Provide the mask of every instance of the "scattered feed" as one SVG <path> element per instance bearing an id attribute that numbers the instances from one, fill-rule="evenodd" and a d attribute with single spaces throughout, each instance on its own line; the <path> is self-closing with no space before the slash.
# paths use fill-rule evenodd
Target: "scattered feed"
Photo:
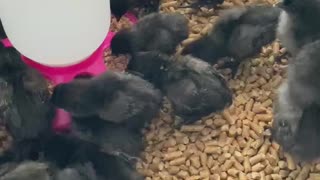
<path id="1" fill-rule="evenodd" d="M 234 92 L 234 104 L 222 113 L 203 118 L 193 125 L 184 126 L 179 130 L 172 128 L 175 120 L 170 118 L 170 105 L 166 103 L 160 117 L 154 120 L 145 136 L 147 143 L 142 162 L 137 163 L 137 170 L 145 176 L 147 180 L 217 180 L 223 179 L 228 180 L 236 179 L 245 180 L 279 180 L 283 179 L 290 180 L 315 180 L 320 179 L 320 164 L 296 164 L 290 155 L 282 152 L 280 146 L 271 140 L 270 128 L 273 119 L 272 114 L 272 106 L 276 93 L 277 88 L 286 77 L 287 59 L 283 58 L 285 51 L 277 41 L 272 44 L 263 48 L 260 56 L 247 61 L 242 64 L 235 79 L 229 77 L 230 70 L 221 70 L 229 79 L 229 84 Z M 184 41 L 178 51 L 185 45 L 205 34 L 212 27 L 217 16 L 215 11 L 203 8 L 198 12 L 192 9 L 179 9 L 178 7 L 187 3 L 183 1 L 164 0 L 161 7 L 163 12 L 179 12 L 185 15 L 190 21 L 190 37 Z M 236 0 L 225 2 L 221 8 L 227 8 L 236 5 L 241 5 L 264 2 L 274 5 L 275 1 L 251 0 L 247 1 Z"/>

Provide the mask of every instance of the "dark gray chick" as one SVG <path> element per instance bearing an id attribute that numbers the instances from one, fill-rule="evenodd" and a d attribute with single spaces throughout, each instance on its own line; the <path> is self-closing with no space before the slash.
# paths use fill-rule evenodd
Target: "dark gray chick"
<path id="1" fill-rule="evenodd" d="M 135 165 L 133 165 L 129 163 L 125 160 L 116 156 L 112 156 L 104 153 L 89 153 L 94 156 L 89 159 L 93 162 L 93 164 L 95 169 L 98 175 L 99 174 L 102 178 L 103 176 L 103 180 L 144 180 L 144 177 L 137 172 L 135 168 Z"/>
<path id="2" fill-rule="evenodd" d="M 12 126 L 14 126 L 14 122 L 21 122 L 21 119 L 16 106 L 13 102 L 13 89 L 12 85 L 8 83 L 9 82 L 2 78 L 0 78 L 0 118 L 2 123 L 6 126 L 10 128 Z"/>
<path id="3" fill-rule="evenodd" d="M 57 171 L 54 175 L 54 180 L 104 180 L 101 178 L 99 178 L 95 171 L 93 164 L 89 162 L 85 163 L 78 163 L 74 165 L 72 165 L 64 169 Z"/>
<path id="4" fill-rule="evenodd" d="M 0 180 L 53 180 L 50 176 L 49 172 L 49 168 L 48 164 L 40 162 L 28 161 L 16 164 L 8 163 L 1 166 L 1 168 L 5 168 L 7 172 L 2 172 L 0 176 Z"/>
<path id="5" fill-rule="evenodd" d="M 88 79 L 76 79 L 69 83 L 61 84 L 56 86 L 52 96 L 52 101 L 57 107 L 62 108 L 69 112 L 76 117 L 83 117 L 98 116 L 103 119 L 111 122 L 124 124 L 130 129 L 136 130 L 138 131 L 151 121 L 157 114 L 160 108 L 162 101 L 162 94 L 148 82 L 138 77 L 130 74 L 108 71 L 107 72 L 99 76 Z"/>
<path id="6" fill-rule="evenodd" d="M 220 17 L 211 31 L 206 35 L 185 47 L 182 54 L 190 54 L 212 64 L 216 64 L 218 60 L 227 57 L 227 65 L 224 67 L 230 67 L 233 71 L 233 75 L 235 75 L 238 66 L 242 60 L 258 54 L 263 46 L 268 44 L 275 40 L 276 36 L 276 29 L 281 9 L 266 5 L 240 7 L 227 10 Z"/>
<path id="7" fill-rule="evenodd" d="M 54 111 L 53 106 L 50 104 L 49 97 L 50 96 L 47 83 L 43 76 L 35 70 L 28 67 L 24 64 L 20 58 L 20 54 L 13 48 L 6 48 L 0 47 L 0 68 L 1 88 L 8 88 L 4 90 L 1 95 L 5 95 L 10 106 L 3 115 L 2 121 L 6 125 L 16 141 L 35 138 L 49 130 L 52 117 L 53 119 Z"/>
<path id="8" fill-rule="evenodd" d="M 284 10 L 280 14 L 278 30 L 277 35 L 281 42 L 291 55 L 296 55 L 303 46 L 316 40 L 320 38 L 320 22 L 314 18 L 320 16 L 320 2 L 316 0 L 283 0 L 277 5 Z"/>
<path id="9" fill-rule="evenodd" d="M 69 135 L 55 135 L 43 145 L 44 148 L 42 152 L 44 159 L 55 165 L 59 171 L 56 174 L 68 174 L 71 179 L 79 176 L 79 174 L 83 177 L 94 177 L 89 180 L 95 180 L 96 177 L 99 180 L 143 180 L 143 177 L 139 175 L 130 161 L 126 156 L 119 155 L 115 153 L 115 155 L 110 155 L 113 154 L 106 151 L 107 150 L 124 151 L 133 157 L 136 154 L 140 153 L 142 146 L 140 146 L 143 138 L 136 139 L 136 135 L 131 136 L 128 131 L 124 131 L 123 127 L 118 125 L 112 129 L 113 125 L 109 129 L 105 127 L 93 129 L 93 125 L 89 125 L 89 127 L 80 127 L 80 124 L 75 131 L 81 130 L 81 134 L 73 133 Z M 107 135 L 104 137 L 97 137 L 97 135 Z M 98 130 L 98 133 L 92 133 L 93 130 Z M 98 143 L 102 143 L 103 139 L 105 144 L 101 144 L 97 145 Z M 90 123 L 84 122 L 83 126 Z M 79 122 L 79 120 L 76 120 L 72 123 Z M 102 133 L 101 129 L 107 130 Z M 94 136 L 93 139 L 87 139 L 91 137 Z M 106 122 L 102 120 L 99 122 Z M 107 145 L 111 145 L 108 148 Z M 95 125 L 98 126 L 97 122 Z M 107 147 L 106 149 L 102 148 Z"/>
<path id="10" fill-rule="evenodd" d="M 291 147 L 295 143 L 295 139 L 294 139 L 297 134 L 298 128 L 305 109 L 313 104 L 320 105 L 320 81 L 316 78 L 320 72 L 320 64 L 318 60 L 320 53 L 320 40 L 319 40 L 312 43 L 305 45 L 296 56 L 289 65 L 288 70 L 288 80 L 282 84 L 279 90 L 278 98 L 275 102 L 274 109 L 274 118 L 273 127 L 274 137 L 284 148 Z"/>
<path id="11" fill-rule="evenodd" d="M 86 163 L 82 164 L 78 163 L 75 165 L 69 166 L 63 169 L 60 169 L 49 163 L 40 162 L 34 161 L 27 161 L 25 162 L 15 163 L 14 167 L 11 163 L 5 164 L 5 166 L 12 166 L 12 167 L 7 168 L 5 172 L 0 176 L 0 180 L 101 180 L 103 179 L 98 179 L 91 163 Z"/>
<path id="12" fill-rule="evenodd" d="M 188 37 L 188 21 L 183 15 L 176 13 L 167 14 L 159 13 L 153 13 L 146 16 L 139 20 L 137 24 L 130 29 L 121 30 L 114 36 L 111 42 L 111 47 L 112 53 L 116 55 L 123 54 L 133 54 L 140 51 L 149 51 L 156 50 L 168 54 L 173 54 L 176 50 L 176 48 L 179 44 L 181 42 Z"/>
<path id="13" fill-rule="evenodd" d="M 143 180 L 143 177 L 137 173 L 137 172 L 131 164 L 121 157 L 114 156 L 101 151 L 101 149 L 91 143 L 87 143 L 81 140 L 69 138 L 69 136 L 59 135 L 55 135 L 44 144 L 34 147 L 40 155 L 38 160 L 8 161 L 0 166 L 0 180 Z"/>
<path id="14" fill-rule="evenodd" d="M 128 71 L 134 71 L 140 73 L 142 77 L 156 85 L 160 89 L 161 89 L 164 95 L 166 95 L 173 105 L 174 112 L 185 121 L 183 123 L 192 123 L 205 116 L 209 115 L 214 112 L 220 111 L 232 104 L 232 93 L 222 76 L 219 75 L 211 65 L 197 58 L 190 56 L 182 56 L 175 59 L 171 59 L 167 56 L 156 52 L 139 52 L 134 58 L 130 60 L 128 67 Z"/>
<path id="15" fill-rule="evenodd" d="M 118 124 L 111 123 L 101 119 L 92 117 L 93 118 L 74 118 L 74 123 L 73 123 L 71 132 L 69 136 L 75 139 L 79 139 L 83 141 L 98 147 L 102 152 L 122 158 L 130 162 L 137 160 L 144 147 L 142 140 L 142 136 L 138 133 L 133 132 L 122 126 Z"/>

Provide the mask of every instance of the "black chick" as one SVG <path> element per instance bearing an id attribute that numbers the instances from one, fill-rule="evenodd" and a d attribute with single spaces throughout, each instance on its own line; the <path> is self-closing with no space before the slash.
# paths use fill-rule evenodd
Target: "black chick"
<path id="1" fill-rule="evenodd" d="M 21 119 L 16 106 L 13 102 L 13 89 L 12 85 L 8 83 L 9 82 L 2 78 L 0 78 L 0 118 L 2 123 L 7 126 L 13 126 L 13 124 L 11 123 L 17 122 L 21 122 Z"/>
<path id="2" fill-rule="evenodd" d="M 46 139 L 42 144 L 38 144 L 33 147 L 33 151 L 38 153 L 38 158 L 33 160 L 27 158 L 20 161 L 8 161 L 0 166 L 0 180 L 35 180 L 33 179 L 42 180 L 143 180 L 143 177 L 139 175 L 132 165 L 122 158 L 107 154 L 98 147 L 79 139 L 74 139 L 64 135 L 54 135 L 50 138 Z"/>
<path id="3" fill-rule="evenodd" d="M 53 180 L 103 180 L 102 177 L 99 177 L 96 172 L 92 163 L 91 162 L 87 162 L 85 163 L 78 163 L 74 165 L 72 165 L 64 169 L 60 170 L 57 171 L 52 179 Z"/>
<path id="4" fill-rule="evenodd" d="M 111 42 L 111 47 L 112 53 L 116 55 L 123 54 L 133 54 L 140 51 L 151 51 L 156 50 L 166 54 L 173 54 L 176 50 L 179 43 L 188 37 L 188 20 L 182 15 L 177 13 L 167 14 L 153 13 L 146 16 L 139 20 L 137 24 L 130 29 L 125 29 L 118 32 L 113 38 Z"/>
<path id="5" fill-rule="evenodd" d="M 317 160 L 319 160 L 320 154 L 320 144 L 319 142 L 320 134 L 319 130 L 320 126 L 319 115 L 320 117 L 320 107 L 317 105 L 312 105 L 304 109 L 297 131 L 294 137 L 294 140 L 291 146 L 283 146 L 284 151 L 285 151 L 291 154 L 298 161 L 311 162 Z M 280 135 L 279 132 L 274 132 L 276 133 L 272 135 L 275 136 L 276 141 Z M 279 144 L 282 145 L 283 143 Z"/>
<path id="6" fill-rule="evenodd" d="M 69 83 L 61 84 L 55 87 L 52 97 L 52 101 L 57 107 L 62 108 L 69 112 L 76 117 L 83 117 L 98 116 L 103 119 L 111 122 L 124 124 L 130 129 L 139 131 L 142 128 L 156 116 L 160 108 L 162 100 L 162 94 L 149 83 L 139 77 L 130 74 L 107 71 L 107 72 L 99 76 L 88 79 L 76 79 Z"/>
<path id="7" fill-rule="evenodd" d="M 198 9 L 202 7 L 212 8 L 216 8 L 216 7 L 224 2 L 224 0 L 197 0 L 193 2 L 190 5 L 182 7 L 183 8 L 194 8 Z"/>
<path id="8" fill-rule="evenodd" d="M 320 13 L 320 6 L 319 1 L 313 0 L 303 0 L 305 1 L 297 0 L 281 0 L 283 1 L 277 5 L 283 9 L 279 19 L 279 23 L 277 35 L 281 42 L 291 55 L 295 56 L 304 45 L 314 41 L 320 39 L 320 23 L 315 19 Z"/>
<path id="9" fill-rule="evenodd" d="M 0 65 L 0 77 L 4 78 L 12 83 L 13 82 L 28 68 L 21 59 L 21 56 L 17 50 L 11 47 L 5 47 L 1 42 L 0 45 L 0 54 L 1 58 Z"/>
<path id="10" fill-rule="evenodd" d="M 295 142 L 295 136 L 297 135 L 302 116 L 305 109 L 313 104 L 320 105 L 320 98 L 319 94 L 320 88 L 320 81 L 316 78 L 319 74 L 320 64 L 318 61 L 318 57 L 320 56 L 320 40 L 311 43 L 303 46 L 299 53 L 292 60 L 288 67 L 288 77 L 287 81 L 282 84 L 279 90 L 278 97 L 275 102 L 274 108 L 274 115 L 273 130 L 275 139 L 285 148 L 290 148 Z"/>
<path id="11" fill-rule="evenodd" d="M 8 163 L 1 165 L 1 169 L 5 169 L 5 171 L 1 172 L 0 176 L 0 180 L 54 180 L 50 177 L 49 172 L 49 168 L 48 164 L 40 162 L 28 161 L 24 162 L 18 163 Z"/>
<path id="12" fill-rule="evenodd" d="M 102 159 L 97 160 L 97 158 L 93 159 L 98 163 L 96 165 L 89 161 L 85 162 L 79 162 L 64 168 L 60 169 L 49 163 L 40 162 L 34 161 L 29 161 L 15 164 L 14 167 L 10 167 L 5 170 L 7 171 L 0 174 L 0 180 L 143 180 L 143 177 L 139 175 L 136 171 L 131 169 L 126 164 L 122 165 L 122 161 L 117 159 L 111 156 L 104 156 L 106 157 L 98 156 Z M 95 169 L 96 168 L 102 168 L 98 170 L 100 174 L 98 174 Z M 13 166 L 9 164 L 5 166 Z"/>
<path id="13" fill-rule="evenodd" d="M 255 55 L 260 52 L 261 48 L 275 40 L 276 36 L 276 29 L 281 9 L 266 5 L 260 5 L 258 6 L 251 6 L 231 9 L 224 12 L 218 20 L 212 30 L 208 34 L 186 46 L 182 52 L 182 54 L 190 54 L 212 64 L 216 64 L 218 60 L 227 57 L 227 64 L 223 67 L 230 67 L 233 71 L 234 76 L 240 63 L 244 58 L 245 59 Z"/>
<path id="14" fill-rule="evenodd" d="M 56 176 L 55 180 L 144 180 L 144 177 L 137 172 L 134 167 L 129 164 L 125 161 L 117 157 L 109 155 L 100 152 L 87 152 L 90 153 L 89 157 L 88 162 L 84 163 L 78 163 L 75 165 L 64 169 L 58 172 L 57 176 Z M 92 155 L 91 153 L 96 153 Z"/>
<path id="15" fill-rule="evenodd" d="M 14 137 L 15 141 L 19 141 L 27 139 L 32 139 L 42 135 L 48 131 L 55 111 L 49 101 L 49 96 L 50 96 L 46 81 L 40 73 L 35 70 L 28 67 L 23 63 L 18 52 L 12 48 L 6 48 L 0 47 L 0 78 L 4 80 L 1 83 L 4 90 L 1 95 L 7 94 L 5 98 L 9 106 L 3 114 L 2 120 Z"/>
<path id="16" fill-rule="evenodd" d="M 183 123 L 192 123 L 201 118 L 215 112 L 222 110 L 232 104 L 232 94 L 225 81 L 214 69 L 214 68 L 207 63 L 191 56 L 182 56 L 176 59 L 171 59 L 167 56 L 156 52 L 139 52 L 134 58 L 129 61 L 128 70 L 137 72 L 142 74 L 145 79 L 151 82 L 161 89 L 164 95 L 166 95 L 173 105 L 174 112 L 185 121 Z"/>
<path id="17" fill-rule="evenodd" d="M 89 154 L 92 156 L 89 158 L 91 162 L 93 162 L 94 167 L 98 175 L 99 175 L 105 179 L 102 180 L 144 180 L 144 177 L 138 173 L 135 169 L 135 165 L 132 165 L 126 161 L 121 158 L 103 153 L 97 152 L 99 153 L 92 154 L 95 152 Z"/>
<path id="18" fill-rule="evenodd" d="M 71 133 L 69 136 L 75 139 L 78 139 L 93 145 L 97 146 L 101 151 L 111 155 L 117 156 L 126 160 L 129 162 L 133 162 L 137 160 L 143 148 L 142 136 L 138 133 L 133 132 L 128 130 L 128 129 L 117 124 L 111 123 L 101 119 L 97 118 L 75 118 L 72 127 Z"/>
<path id="19" fill-rule="evenodd" d="M 103 179 L 98 179 L 92 164 L 90 163 L 81 164 L 79 163 L 61 170 L 48 163 L 33 161 L 25 161 L 27 162 L 15 163 L 14 167 L 9 167 L 7 171 L 0 175 L 0 180 L 101 180 Z M 6 166 L 13 166 L 9 162 Z"/>
<path id="20" fill-rule="evenodd" d="M 143 177 L 138 174 L 133 165 L 121 156 L 111 155 L 105 152 L 101 147 L 91 142 L 94 140 L 87 141 L 87 135 L 74 136 L 72 135 L 55 135 L 48 141 L 41 146 L 45 148 L 42 150 L 44 159 L 56 165 L 60 169 L 69 171 L 71 176 L 77 176 L 79 169 L 76 167 L 87 165 L 80 169 L 88 174 L 93 177 L 97 177 L 98 179 L 102 178 L 102 180 L 143 180 Z M 116 146 L 121 148 L 119 149 L 130 148 L 125 151 L 130 151 L 131 150 L 130 154 L 134 153 L 139 150 L 134 148 L 141 148 L 137 145 L 126 145 L 120 141 L 124 140 L 126 142 L 132 143 L 133 137 L 130 137 L 129 140 L 123 139 L 125 135 L 121 135 L 122 131 L 118 133 L 116 129 L 111 130 L 117 134 L 114 135 L 110 133 L 105 139 L 109 139 L 112 145 Z M 138 139 L 135 143 L 140 143 L 142 139 Z M 87 130 L 81 133 L 89 132 Z M 110 140 L 113 138 L 115 140 Z M 91 164 L 93 168 L 92 171 Z M 79 136 L 81 139 L 78 139 Z M 82 128 L 86 129 L 85 127 Z"/>
<path id="21" fill-rule="evenodd" d="M 112 148 L 117 149 L 117 148 L 127 152 L 131 155 L 141 150 L 139 145 L 141 145 L 142 139 L 135 139 L 136 135 L 131 136 L 130 133 L 124 131 L 122 127 L 117 127 L 110 129 L 105 128 L 106 131 L 111 130 L 113 131 L 109 133 L 100 131 L 100 129 L 96 129 L 101 133 L 93 133 L 94 135 L 102 135 L 101 137 L 97 138 L 97 136 L 89 140 L 87 139 L 93 130 L 91 125 L 88 127 L 79 127 L 91 123 L 82 121 L 85 124 L 78 125 L 78 129 L 73 128 L 74 132 L 80 129 L 85 131 L 79 132 L 83 134 L 75 135 L 75 132 L 70 135 L 67 134 L 63 135 L 55 135 L 48 141 L 42 145 L 43 149 L 43 155 L 44 159 L 56 165 L 59 169 L 63 169 L 73 173 L 70 174 L 75 176 L 79 170 L 77 167 L 86 167 L 79 169 L 94 177 L 103 180 L 143 180 L 143 177 L 139 175 L 132 164 L 125 158 L 116 154 L 112 155 L 104 150 L 101 146 L 97 146 L 95 143 L 103 139 L 107 140 L 104 145 L 105 148 L 109 144 L 108 151 Z M 111 137 L 102 137 L 104 134 Z M 76 120 L 72 122 L 75 123 L 80 120 Z M 123 148 L 129 148 L 124 150 Z M 112 132 L 116 133 L 112 134 Z"/>

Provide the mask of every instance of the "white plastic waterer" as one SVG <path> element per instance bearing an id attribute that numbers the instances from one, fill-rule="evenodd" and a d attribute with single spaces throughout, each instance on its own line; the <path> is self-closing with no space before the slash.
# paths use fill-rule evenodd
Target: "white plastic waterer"
<path id="1" fill-rule="evenodd" d="M 29 65 L 38 70 L 55 84 L 71 81 L 77 74 L 84 72 L 94 75 L 103 73 L 106 69 L 103 60 L 103 51 L 113 34 L 108 34 L 111 16 L 110 9 L 110 2 L 106 0 L 14 0 L 0 0 L 0 17 L 9 40 L 12 44 L 23 56 L 23 60 Z M 69 127 L 71 122 L 69 114 L 59 109 L 53 124 L 54 131 L 63 131 Z"/>
<path id="2" fill-rule="evenodd" d="M 16 49 L 25 56 L 41 64 L 51 66 L 69 66 L 81 62 L 92 54 L 102 43 L 106 37 L 110 24 L 110 2 L 107 0 L 29 0 L 25 1 L 17 0 L 0 0 L 0 16 L 6 33 L 11 42 Z"/>

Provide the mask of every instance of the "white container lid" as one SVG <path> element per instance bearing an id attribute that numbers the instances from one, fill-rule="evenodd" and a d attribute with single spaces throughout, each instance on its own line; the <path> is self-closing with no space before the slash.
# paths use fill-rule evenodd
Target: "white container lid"
<path id="1" fill-rule="evenodd" d="M 78 63 L 91 55 L 101 44 L 107 35 L 109 29 L 111 16 L 110 9 L 110 0 L 0 0 L 0 17 L 5 31 L 10 41 L 17 50 L 26 57 L 44 65 L 55 66 L 66 66 Z"/>

